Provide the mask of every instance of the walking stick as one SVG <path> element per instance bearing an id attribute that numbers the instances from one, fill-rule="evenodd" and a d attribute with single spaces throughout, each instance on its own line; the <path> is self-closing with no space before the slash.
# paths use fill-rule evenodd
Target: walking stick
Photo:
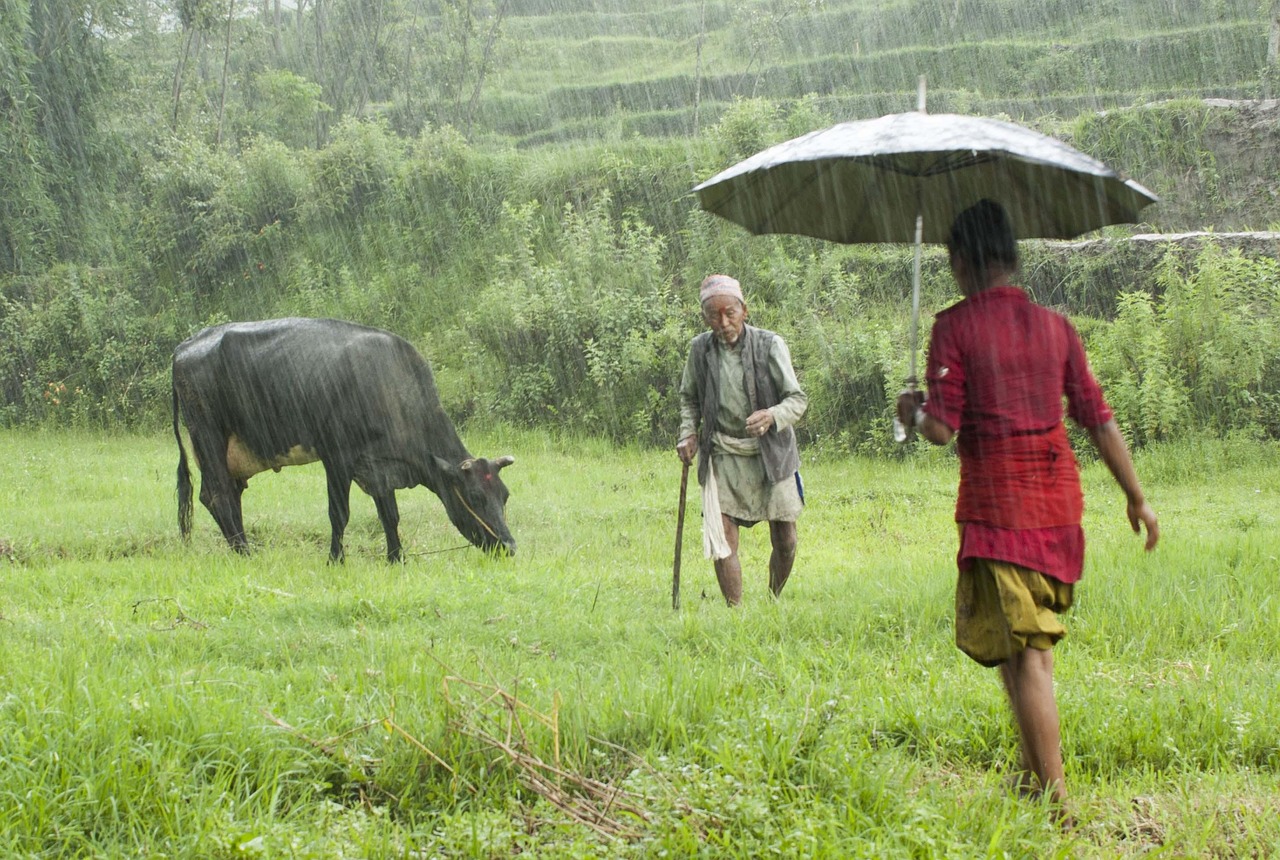
<path id="1" fill-rule="evenodd" d="M 682 537 L 686 505 L 687 482 L 689 470 L 689 464 L 685 463 L 682 469 L 680 487 L 677 525 L 673 569 L 672 600 L 673 610 L 680 610 L 680 573 L 682 549 Z"/>

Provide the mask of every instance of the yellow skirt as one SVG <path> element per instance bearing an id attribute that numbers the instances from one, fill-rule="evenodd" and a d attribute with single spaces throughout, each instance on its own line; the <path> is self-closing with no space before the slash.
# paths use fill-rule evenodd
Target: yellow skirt
<path id="1" fill-rule="evenodd" d="M 959 572 L 956 595 L 956 644 L 967 655 L 984 666 L 997 666 L 1028 647 L 1047 651 L 1067 634 L 1057 615 L 1072 606 L 1073 586 L 1020 566 L 990 559 L 971 559 L 970 568 Z"/>

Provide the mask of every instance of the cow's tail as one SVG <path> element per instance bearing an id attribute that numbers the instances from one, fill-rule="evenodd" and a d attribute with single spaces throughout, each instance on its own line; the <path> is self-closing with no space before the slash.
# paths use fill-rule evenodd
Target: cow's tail
<path id="1" fill-rule="evenodd" d="M 181 437 L 179 403 L 176 382 L 172 390 L 173 429 L 179 452 L 179 459 L 177 471 L 178 520 L 181 535 L 185 539 L 189 539 L 192 523 L 192 507 L 193 493 L 191 477 L 186 452 Z"/>

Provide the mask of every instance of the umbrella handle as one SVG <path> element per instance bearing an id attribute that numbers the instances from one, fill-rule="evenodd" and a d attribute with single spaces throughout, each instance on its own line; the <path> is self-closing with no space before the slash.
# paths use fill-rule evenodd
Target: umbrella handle
<path id="1" fill-rule="evenodd" d="M 916 222 L 914 253 L 912 301 L 912 310 L 910 324 L 910 335 L 909 358 L 910 374 L 906 381 L 909 390 L 915 391 L 917 382 L 918 329 L 921 285 L 921 266 L 923 223 L 923 215 L 919 208 L 919 201 Z M 914 436 L 914 427 L 905 427 L 895 414 L 893 421 L 893 436 L 896 443 L 905 443 Z M 920 91 L 923 92 L 923 77 Z"/>

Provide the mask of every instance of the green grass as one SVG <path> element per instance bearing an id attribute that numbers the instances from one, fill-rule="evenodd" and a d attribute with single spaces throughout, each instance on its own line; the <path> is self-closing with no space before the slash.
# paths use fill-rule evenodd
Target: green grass
<path id="1" fill-rule="evenodd" d="M 1056 664 L 1067 773 L 1081 829 L 1064 838 L 1040 807 L 1010 798 L 1001 787 L 1017 745 L 994 674 L 971 663 L 951 645 L 955 464 L 946 452 L 926 452 L 895 464 L 809 452 L 799 566 L 781 602 L 765 598 L 766 533 L 744 531 L 745 605 L 726 610 L 700 551 L 698 503 L 692 492 L 684 542 L 682 611 L 669 607 L 678 469 L 673 454 L 505 431 L 463 433 L 474 453 L 515 453 L 508 515 L 520 552 L 504 561 L 465 548 L 426 489 L 400 493 L 408 563 L 388 567 L 372 502 L 355 492 L 346 566 L 328 566 L 323 473 L 314 465 L 253 479 L 244 501 L 254 556 L 233 556 L 201 507 L 190 547 L 177 538 L 171 438 L 6 431 L 0 440 L 0 855 L 34 857 L 670 856 L 961 857 L 1268 856 L 1280 842 L 1280 671 L 1275 574 L 1280 548 L 1280 449 L 1201 439 L 1144 452 L 1137 461 L 1165 531 L 1160 548 L 1146 556 L 1125 523 L 1120 495 L 1099 463 L 1085 466 L 1089 562 Z M 565 793 L 586 778 L 634 793 L 629 804 L 595 808 L 627 835 L 612 840 L 571 819 L 525 781 L 533 760 L 559 764 Z M 491 742 L 508 739 L 523 765 Z"/>

